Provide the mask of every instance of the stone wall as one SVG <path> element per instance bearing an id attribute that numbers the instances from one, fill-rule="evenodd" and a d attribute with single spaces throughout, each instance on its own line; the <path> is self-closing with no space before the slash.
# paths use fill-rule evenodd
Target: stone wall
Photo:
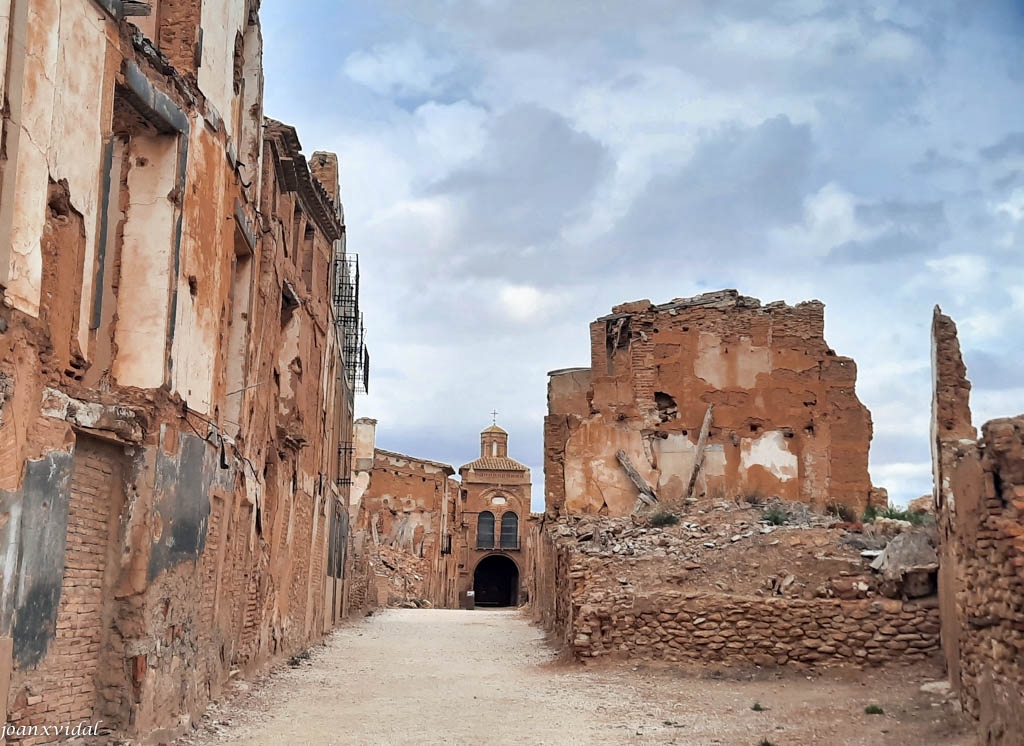
<path id="1" fill-rule="evenodd" d="M 978 719 L 984 745 L 1007 746 L 1024 742 L 1024 525 L 1024 415 L 990 421 L 983 426 L 980 440 L 976 440 L 968 403 L 969 390 L 954 323 L 936 307 L 933 323 L 933 462 L 935 469 L 935 499 L 938 511 L 941 559 L 940 587 L 943 641 L 951 681 L 966 711 Z"/>
<path id="2" fill-rule="evenodd" d="M 563 525 L 548 523 L 534 528 L 532 611 L 535 619 L 547 629 L 579 660 L 618 659 L 746 666 L 880 666 L 938 659 L 940 647 L 938 602 L 934 596 L 909 601 L 889 598 L 790 597 L 733 592 L 686 577 L 686 568 L 700 569 L 681 559 L 638 556 L 627 559 L 582 553 Z M 673 580 L 679 587 L 670 588 L 652 577 Z"/>
<path id="3" fill-rule="evenodd" d="M 863 508 L 872 499 L 867 461 L 872 429 L 869 413 L 855 396 L 856 366 L 851 359 L 837 356 L 823 340 L 824 305 L 814 300 L 791 307 L 780 302 L 767 305 L 729 290 L 655 305 L 646 300 L 622 305 L 591 325 L 591 367 L 551 372 L 545 433 L 545 486 L 548 512 L 555 515 L 589 513 L 624 516 L 632 511 L 638 491 L 615 458 L 619 450 L 664 503 L 685 498 L 705 414 L 713 406 L 710 431 L 696 493 L 726 497 L 761 494 L 821 507 L 832 502 Z"/>

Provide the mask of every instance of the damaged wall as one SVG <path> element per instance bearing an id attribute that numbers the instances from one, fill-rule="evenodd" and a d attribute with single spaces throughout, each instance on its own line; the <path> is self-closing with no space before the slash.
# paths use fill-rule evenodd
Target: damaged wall
<path id="1" fill-rule="evenodd" d="M 1024 578 L 1024 415 L 993 420 L 983 425 L 980 440 L 972 424 L 969 403 L 970 386 L 962 359 L 955 323 L 936 306 L 932 327 L 933 374 L 932 445 L 935 501 L 940 538 L 940 588 L 943 645 L 951 682 L 965 710 L 978 719 L 984 745 L 1003 746 L 1024 742 Z"/>
<path id="2" fill-rule="evenodd" d="M 360 538 L 364 552 L 376 552 L 382 556 L 372 562 L 384 575 L 404 575 L 407 581 L 387 603 L 425 600 L 435 607 L 453 607 L 455 599 L 447 593 L 453 568 L 450 545 L 444 538 L 449 529 L 448 514 L 459 492 L 451 490 L 453 469 L 450 465 L 375 448 L 375 421 L 361 417 L 356 426 L 353 484 L 353 505 L 359 504 L 353 529 Z M 380 550 L 384 547 L 396 550 L 384 556 Z M 423 561 L 413 563 L 403 560 L 403 556 Z"/>
<path id="3" fill-rule="evenodd" d="M 10 103 L 2 118 L 7 160 L 0 160 L 0 233 L 13 237 L 0 253 L 0 666 L 6 721 L 16 726 L 102 719 L 114 736 L 168 740 L 198 715 L 235 669 L 247 669 L 307 647 L 345 614 L 349 556 L 347 447 L 351 440 L 356 357 L 364 365 L 362 342 L 348 351 L 332 301 L 344 231 L 337 167 L 314 176 L 293 128 L 263 117 L 259 0 L 154 1 L 151 15 L 123 18 L 120 2 L 14 2 L 1 80 Z"/>
<path id="4" fill-rule="evenodd" d="M 823 337 L 824 305 L 814 300 L 792 307 L 779 302 L 762 306 L 758 300 L 727 290 L 655 306 L 647 300 L 624 304 L 591 325 L 591 367 L 555 371 L 550 374 L 545 432 L 545 486 L 548 513 L 555 515 L 581 513 L 623 515 L 633 511 L 638 492 L 615 456 L 621 450 L 663 503 L 684 498 L 707 408 L 713 406 L 711 425 L 695 494 L 775 496 L 820 507 L 833 502 L 860 508 L 869 503 L 868 449 L 872 433 L 870 415 L 855 394 L 856 364 L 830 350 Z"/>
<path id="5" fill-rule="evenodd" d="M 845 530 L 804 526 L 770 527 L 729 535 L 735 526 L 719 533 L 718 528 L 738 516 L 712 510 L 703 517 L 705 523 L 656 528 L 643 521 L 599 517 L 546 519 L 531 532 L 533 615 L 577 660 L 628 659 L 703 665 L 711 661 L 729 666 L 802 667 L 906 665 L 939 657 L 939 605 L 934 594 L 917 597 L 884 597 L 882 579 L 874 575 Z"/>

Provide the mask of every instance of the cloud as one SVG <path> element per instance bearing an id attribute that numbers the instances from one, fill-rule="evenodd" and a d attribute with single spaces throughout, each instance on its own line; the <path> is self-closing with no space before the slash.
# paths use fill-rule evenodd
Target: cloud
<path id="1" fill-rule="evenodd" d="M 705 253 L 718 247 L 725 247 L 736 256 L 749 255 L 763 249 L 763 234 L 771 228 L 792 223 L 802 216 L 804 190 L 813 152 L 810 128 L 805 125 L 795 125 L 785 115 L 769 119 L 754 127 L 744 127 L 731 124 L 707 135 L 698 146 L 693 157 L 678 170 L 654 176 L 615 229 L 609 240 L 614 245 L 647 254 L 648 260 L 686 257 L 689 262 L 714 261 L 714 253 Z"/>
<path id="2" fill-rule="evenodd" d="M 495 406 L 513 436 L 512 453 L 534 469 L 536 507 L 543 505 L 541 429 L 547 370 L 589 361 L 587 323 L 627 298 L 661 300 L 729 286 L 766 300 L 824 300 L 829 343 L 858 360 L 860 394 L 875 418 L 872 479 L 901 501 L 928 491 L 929 320 L 936 301 L 958 321 L 975 385 L 975 418 L 988 418 L 1018 410 L 1024 391 L 1012 387 L 1024 306 L 1024 203 L 1020 33 L 1024 20 L 1013 2 L 965 3 L 958 0 L 636 0 L 630 4 L 608 0 L 469 0 L 352 2 L 264 0 L 267 112 L 296 124 L 307 148 L 339 151 L 350 250 L 361 254 L 364 305 L 379 385 L 357 404 L 359 413 L 379 417 L 385 446 L 459 465 L 477 453 L 477 433 Z M 340 64 L 331 67 L 309 52 L 309 29 Z"/>
<path id="3" fill-rule="evenodd" d="M 950 233 L 945 211 L 943 202 L 909 202 L 897 200 L 888 200 L 879 202 L 858 204 L 856 210 L 856 221 L 861 227 L 861 236 L 838 245 L 830 254 L 830 259 L 840 262 L 860 262 L 875 263 L 904 258 L 908 255 L 937 251 Z"/>
<path id="4" fill-rule="evenodd" d="M 563 228 L 583 214 L 599 183 L 609 173 L 612 163 L 607 149 L 593 138 L 573 128 L 567 119 L 549 110 L 534 106 L 518 106 L 493 118 L 489 123 L 485 144 L 477 156 L 432 186 L 429 193 L 456 200 L 460 206 L 460 224 L 455 251 L 473 259 L 464 269 L 490 275 L 511 264 L 531 261 L 541 248 L 556 240 Z"/>
<path id="5" fill-rule="evenodd" d="M 1024 388 L 1024 375 L 1022 375 L 1020 360 L 1015 360 L 1013 356 L 1007 352 L 995 353 L 979 349 L 969 349 L 964 351 L 963 355 L 968 371 L 968 377 L 976 389 L 1004 390 Z M 980 335 L 973 334 L 973 330 L 968 329 L 968 333 L 975 337 Z"/>
<path id="6" fill-rule="evenodd" d="M 991 161 L 999 161 L 1014 156 L 1024 156 L 1024 132 L 1012 132 L 1004 136 L 1001 140 L 988 146 L 981 148 L 979 152 L 982 158 Z"/>
<path id="7" fill-rule="evenodd" d="M 428 53 L 420 43 L 411 38 L 401 42 L 378 44 L 368 50 L 359 50 L 352 53 L 345 59 L 343 70 L 348 77 L 381 95 L 392 95 L 401 97 L 420 96 L 439 93 L 443 89 L 445 82 L 456 69 L 456 60 L 449 55 L 436 55 Z"/>

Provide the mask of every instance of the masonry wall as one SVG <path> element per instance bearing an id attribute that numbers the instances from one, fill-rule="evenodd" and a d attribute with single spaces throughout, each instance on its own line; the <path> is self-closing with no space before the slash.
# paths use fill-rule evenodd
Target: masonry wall
<path id="1" fill-rule="evenodd" d="M 617 659 L 702 664 L 713 663 L 741 667 L 852 665 L 862 667 L 909 664 L 938 657 L 940 649 L 938 608 L 934 598 L 906 602 L 890 599 L 787 598 L 750 596 L 705 589 L 650 589 L 637 578 L 639 570 L 600 556 L 585 556 L 574 549 L 575 539 L 561 539 L 558 524 L 537 527 L 534 532 L 533 614 L 578 660 Z"/>
<path id="2" fill-rule="evenodd" d="M 940 596 L 942 603 L 942 636 L 951 682 L 966 711 L 979 720 L 982 743 L 1003 746 L 1024 742 L 1024 523 L 1024 415 L 990 421 L 982 427 L 981 438 L 976 440 L 968 402 L 970 389 L 953 322 L 936 307 L 932 326 L 934 387 L 933 406 L 933 460 L 940 545 Z"/>
<path id="3" fill-rule="evenodd" d="M 447 524 L 446 515 L 458 492 L 450 493 L 449 476 L 454 472 L 451 466 L 375 448 L 371 469 L 365 472 L 357 470 L 354 481 L 360 485 L 361 499 L 355 530 L 360 532 L 363 542 L 392 548 L 412 557 L 424 559 L 419 577 L 407 590 L 408 600 L 428 600 L 433 606 L 444 607 L 451 605 L 448 596 L 449 553 L 443 551 Z"/>
<path id="4" fill-rule="evenodd" d="M 10 103 L 3 120 L 6 159 L 0 159 L 0 232 L 13 240 L 0 248 L 0 676 L 6 720 L 16 727 L 102 719 L 115 736 L 168 740 L 201 711 L 235 669 L 247 670 L 308 646 L 338 619 L 347 558 L 347 485 L 340 470 L 340 445 L 351 440 L 353 383 L 343 359 L 331 306 L 331 259 L 344 230 L 335 182 L 327 188 L 311 175 L 294 129 L 263 117 L 258 1 L 158 2 L 160 12 L 132 26 L 115 0 L 48 3 L 16 2 L 2 80 Z M 199 29 L 207 26 L 201 58 L 194 53 Z M 44 743 L 54 736 L 15 740 L 19 743 Z"/>
<path id="5" fill-rule="evenodd" d="M 790 307 L 780 302 L 765 305 L 730 290 L 654 305 L 647 301 L 624 304 L 591 325 L 591 366 L 550 373 L 545 431 L 545 489 L 549 515 L 592 513 L 621 516 L 632 512 L 638 492 L 615 457 L 620 450 L 665 503 L 684 498 L 702 424 L 709 406 L 713 406 L 712 423 L 696 493 L 729 497 L 740 495 L 776 496 L 821 507 L 832 501 L 860 508 L 868 503 L 872 491 L 866 463 L 872 431 L 870 415 L 855 395 L 856 364 L 830 350 L 823 337 L 824 306 L 815 300 Z"/>

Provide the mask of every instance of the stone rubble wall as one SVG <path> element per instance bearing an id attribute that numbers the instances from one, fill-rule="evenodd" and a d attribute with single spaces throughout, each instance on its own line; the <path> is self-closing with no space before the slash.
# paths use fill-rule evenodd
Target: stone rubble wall
<path id="1" fill-rule="evenodd" d="M 933 597 L 906 602 L 893 599 L 863 599 L 759 597 L 704 590 L 644 589 L 640 583 L 634 589 L 629 567 L 601 557 L 585 556 L 575 549 L 574 542 L 560 541 L 552 528 L 538 527 L 533 611 L 535 619 L 547 629 L 579 660 L 618 659 L 673 662 L 714 663 L 731 666 L 818 666 L 851 665 L 861 667 L 906 664 L 936 659 L 940 650 L 939 606 Z"/>
<path id="2" fill-rule="evenodd" d="M 977 440 L 969 406 L 970 385 L 962 359 L 955 323 L 936 306 L 932 328 L 933 370 L 932 441 L 935 494 L 940 550 L 940 592 L 944 649 L 951 682 L 965 711 L 978 718 L 981 741 L 986 746 L 1016 746 L 1024 742 L 1024 492 L 1024 415 L 993 420 L 983 425 L 981 438 Z"/>

